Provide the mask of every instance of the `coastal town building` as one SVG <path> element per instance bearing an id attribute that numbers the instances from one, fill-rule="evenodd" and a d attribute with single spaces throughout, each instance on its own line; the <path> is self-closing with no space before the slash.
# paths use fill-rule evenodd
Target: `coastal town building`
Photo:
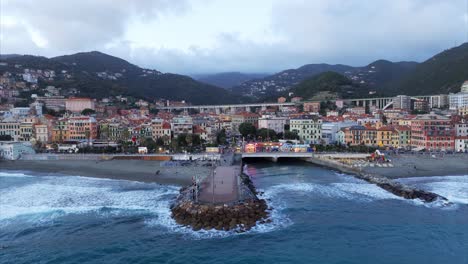
<path id="1" fill-rule="evenodd" d="M 238 133 L 240 124 L 245 123 L 249 123 L 256 127 L 258 127 L 258 123 L 259 115 L 254 113 L 246 112 L 243 113 L 231 115 L 231 123 L 232 131 Z"/>
<path id="2" fill-rule="evenodd" d="M 454 144 L 455 132 L 451 122 L 450 118 L 443 116 L 434 114 L 417 115 L 411 123 L 411 145 L 418 148 L 422 149 L 435 150 L 454 150 Z"/>
<path id="3" fill-rule="evenodd" d="M 304 102 L 303 107 L 304 112 L 318 113 L 320 110 L 320 102 Z"/>
<path id="4" fill-rule="evenodd" d="M 322 138 L 324 144 L 335 144 L 339 142 L 337 138 L 337 133 L 343 128 L 352 126 L 357 125 L 357 123 L 353 121 L 345 121 L 341 122 L 323 122 L 322 125 L 322 134 L 321 138 Z"/>
<path id="5" fill-rule="evenodd" d="M 184 134 L 192 134 L 193 132 L 193 121 L 191 117 L 189 116 L 179 116 L 181 117 L 176 117 L 172 118 L 171 123 L 171 128 L 173 135 L 174 138 L 177 138 L 179 135 Z"/>
<path id="6" fill-rule="evenodd" d="M 419 99 L 414 101 L 414 110 L 421 112 L 426 113 L 429 111 L 429 105 L 428 101 L 421 99 Z"/>
<path id="7" fill-rule="evenodd" d="M 305 116 L 290 118 L 290 131 L 294 132 L 298 134 L 300 140 L 308 144 L 317 144 L 321 142 L 322 136 L 322 120 L 318 116 L 314 115 L 305 115 Z"/>
<path id="8" fill-rule="evenodd" d="M 258 128 L 260 129 L 264 128 L 273 130 L 277 133 L 284 133 L 285 127 L 289 120 L 285 117 L 267 116 L 262 116 L 262 117 L 258 119 Z"/>
<path id="9" fill-rule="evenodd" d="M 170 142 L 171 140 L 171 124 L 168 122 L 164 120 L 159 118 L 156 118 L 152 120 L 152 136 L 153 140 L 158 141 L 156 140 L 161 139 L 165 142 Z"/>
<path id="10" fill-rule="evenodd" d="M 49 127 L 45 124 L 35 124 L 34 127 L 34 136 L 35 140 L 43 143 L 48 143 L 50 140 L 49 131 Z"/>
<path id="11" fill-rule="evenodd" d="M 77 98 L 73 97 L 73 98 L 66 99 L 65 104 L 65 109 L 74 113 L 81 113 L 84 109 L 88 109 L 95 110 L 95 103 L 93 99 L 87 98 Z"/>
<path id="12" fill-rule="evenodd" d="M 16 142 L 4 141 L 0 141 L 0 159 L 12 160 L 16 160 L 20 158 L 23 154 L 34 154 L 35 152 L 30 143 L 28 142 Z"/>
<path id="13" fill-rule="evenodd" d="M 461 137 L 456 137 L 455 140 L 455 150 L 456 152 L 460 152 L 467 153 L 468 151 L 468 136 L 463 136 Z"/>
<path id="14" fill-rule="evenodd" d="M 397 95 L 393 100 L 393 108 L 396 109 L 410 110 L 411 108 L 411 97 L 406 95 Z"/>
<path id="15" fill-rule="evenodd" d="M 65 110 L 65 104 L 66 100 L 64 96 L 50 96 L 46 97 L 37 97 L 36 102 L 39 102 L 43 104 L 47 108 L 59 112 L 57 111 Z"/>
<path id="16" fill-rule="evenodd" d="M 97 123 L 95 117 L 83 116 L 79 116 L 75 117 L 70 117 L 68 120 L 68 126 L 69 140 L 78 141 L 97 139 Z"/>

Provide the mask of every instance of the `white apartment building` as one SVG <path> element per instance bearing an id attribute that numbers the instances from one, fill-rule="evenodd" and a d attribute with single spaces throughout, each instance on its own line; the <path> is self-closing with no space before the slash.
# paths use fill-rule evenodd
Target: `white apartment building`
<path id="1" fill-rule="evenodd" d="M 297 133 L 301 141 L 305 142 L 307 144 L 316 144 L 320 143 L 322 136 L 322 120 L 317 116 L 304 116 L 296 118 L 290 118 L 290 131 Z"/>
<path id="2" fill-rule="evenodd" d="M 449 94 L 449 109 L 452 110 L 456 110 L 460 108 L 467 107 L 468 105 L 468 92 L 462 92 L 454 94 Z"/>
<path id="3" fill-rule="evenodd" d="M 50 139 L 48 126 L 45 124 L 38 124 L 34 125 L 34 138 L 38 141 L 44 143 L 50 142 L 49 141 Z"/>
<path id="4" fill-rule="evenodd" d="M 288 119 L 286 117 L 266 116 L 262 116 L 262 117 L 258 119 L 258 128 L 260 129 L 264 128 L 273 130 L 277 133 L 284 133 L 284 128 L 287 123 L 288 123 Z"/>
<path id="5" fill-rule="evenodd" d="M 191 117 L 189 116 L 180 116 L 178 117 L 174 117 L 171 121 L 171 129 L 173 133 L 173 137 L 176 138 L 178 135 L 183 134 L 193 134 L 193 121 Z"/>
<path id="6" fill-rule="evenodd" d="M 322 123 L 322 140 L 323 140 L 325 144 L 333 144 L 337 143 L 337 134 L 340 130 L 342 128 L 348 127 L 352 126 L 357 125 L 357 122 L 351 121 L 346 121 L 342 122 L 326 122 Z"/>

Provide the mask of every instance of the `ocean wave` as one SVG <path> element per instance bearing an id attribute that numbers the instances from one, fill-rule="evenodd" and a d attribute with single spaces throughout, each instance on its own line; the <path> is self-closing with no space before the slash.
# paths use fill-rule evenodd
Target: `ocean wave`
<path id="1" fill-rule="evenodd" d="M 18 172 L 14 171 L 10 172 L 4 172 L 0 171 L 0 177 L 18 177 L 16 178 L 21 177 L 33 177 L 35 176 L 28 175 L 22 172 Z"/>
<path id="2" fill-rule="evenodd" d="M 156 214 L 160 212 L 159 203 L 168 201 L 174 198 L 178 192 L 178 188 L 173 186 L 165 186 L 130 182 L 114 181 L 103 182 L 99 179 L 75 177 L 60 177 L 48 176 L 29 184 L 0 189 L 0 221 L 13 219 L 19 217 L 24 220 L 36 222 L 40 219 L 45 220 L 66 214 L 98 212 L 103 208 L 109 208 L 118 211 L 138 211 Z M 138 185 L 145 186 L 140 191 Z M 125 190 L 130 184 L 131 190 Z M 151 185 L 153 188 L 148 189 L 147 185 Z"/>
<path id="3" fill-rule="evenodd" d="M 293 183 L 281 184 L 273 186 L 267 191 L 272 195 L 278 195 L 285 192 L 301 192 L 310 195 L 332 198 L 336 198 L 367 202 L 386 199 L 402 199 L 382 189 L 375 185 L 366 183 L 363 181 L 357 180 L 348 182 L 342 182 L 326 184 L 312 183 Z"/>
<path id="4" fill-rule="evenodd" d="M 468 176 L 437 176 L 433 177 L 422 177 L 406 178 L 398 179 L 399 182 L 425 190 L 433 192 L 445 197 L 451 202 L 459 204 L 468 204 Z"/>
<path id="5" fill-rule="evenodd" d="M 239 230 L 221 231 L 212 229 L 210 230 L 204 230 L 194 231 L 191 227 L 178 224 L 176 222 L 171 216 L 170 207 L 170 203 L 160 203 L 159 213 L 156 217 L 147 219 L 145 222 L 148 226 L 155 227 L 160 227 L 165 229 L 171 233 L 176 233 L 184 235 L 185 238 L 190 239 L 200 240 L 218 238 L 224 238 L 232 236 L 236 236 L 252 234 L 266 233 L 276 231 L 291 225 L 292 221 L 282 212 L 287 208 L 285 204 L 275 197 L 270 196 L 267 192 L 258 191 L 263 194 L 259 195 L 259 199 L 266 199 L 270 209 L 268 211 L 269 215 L 268 218 L 269 222 L 265 223 L 259 223 L 246 232 L 239 232 Z"/>

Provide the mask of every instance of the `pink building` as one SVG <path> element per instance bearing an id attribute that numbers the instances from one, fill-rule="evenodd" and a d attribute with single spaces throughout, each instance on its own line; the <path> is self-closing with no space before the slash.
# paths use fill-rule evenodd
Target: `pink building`
<path id="1" fill-rule="evenodd" d="M 95 110 L 95 103 L 93 99 L 89 98 L 68 98 L 65 103 L 65 107 L 67 111 L 76 112 L 80 112 L 84 110 L 85 109 L 90 109 Z"/>

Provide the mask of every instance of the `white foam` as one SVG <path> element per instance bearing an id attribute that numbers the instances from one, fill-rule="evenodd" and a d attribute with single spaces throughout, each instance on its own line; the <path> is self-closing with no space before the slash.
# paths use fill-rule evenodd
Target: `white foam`
<path id="1" fill-rule="evenodd" d="M 169 199 L 165 196 L 175 197 L 178 192 L 177 187 L 155 185 L 148 189 L 138 189 L 140 183 L 112 181 L 105 183 L 98 179 L 71 177 L 41 177 L 39 182 L 31 183 L 31 184 L 1 189 L 0 192 L 0 220 L 4 220 L 19 217 L 25 218 L 35 221 L 39 215 L 46 217 L 52 217 L 57 211 L 60 215 L 74 213 L 86 213 L 99 210 L 103 208 L 109 208 L 123 210 L 141 211 L 158 214 L 160 212 L 159 203 L 164 202 Z M 125 190 L 126 187 L 132 187 L 128 190 Z"/>
<path id="2" fill-rule="evenodd" d="M 406 178 L 398 179 L 399 182 L 413 186 L 424 190 L 433 192 L 445 197 L 451 202 L 461 204 L 468 204 L 468 176 L 437 176 L 435 177 L 424 177 Z"/>
<path id="3" fill-rule="evenodd" d="M 33 177 L 33 176 L 18 172 L 0 172 L 0 177 Z"/>

